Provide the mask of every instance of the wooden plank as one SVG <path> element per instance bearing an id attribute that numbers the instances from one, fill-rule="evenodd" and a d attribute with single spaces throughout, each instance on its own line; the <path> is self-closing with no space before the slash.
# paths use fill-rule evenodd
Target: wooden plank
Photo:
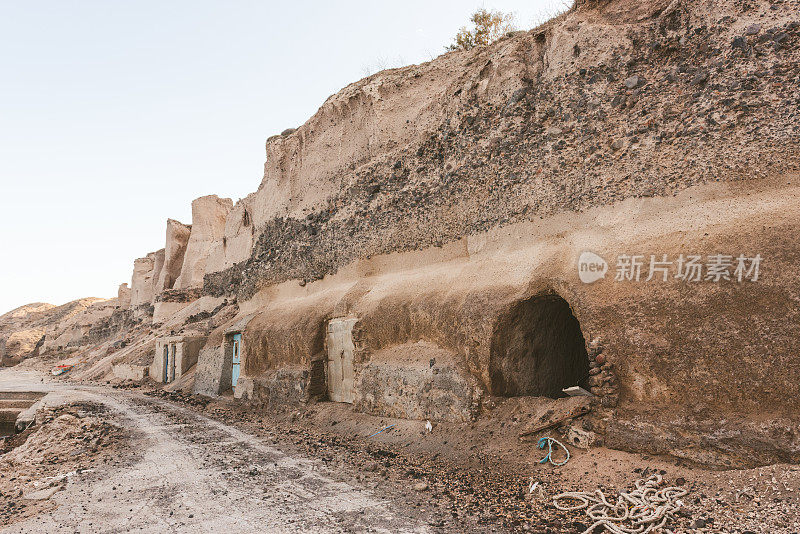
<path id="1" fill-rule="evenodd" d="M 520 438 L 554 427 L 561 423 L 581 416 L 591 411 L 591 408 L 587 406 L 581 406 L 564 415 L 553 420 L 545 421 L 536 425 L 530 429 L 519 434 Z"/>

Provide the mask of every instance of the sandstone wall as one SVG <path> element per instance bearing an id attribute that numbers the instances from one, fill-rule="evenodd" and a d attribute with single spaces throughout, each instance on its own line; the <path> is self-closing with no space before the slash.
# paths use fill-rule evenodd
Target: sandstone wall
<path id="1" fill-rule="evenodd" d="M 699 186 L 668 199 L 634 199 L 579 214 L 562 214 L 475 235 L 445 247 L 358 261 L 332 277 L 303 286 L 289 282 L 261 290 L 250 302 L 240 302 L 242 313 L 259 312 L 245 329 L 243 377 L 257 399 L 259 385 L 272 396 L 274 378 L 283 370 L 291 370 L 304 385 L 282 384 L 305 391 L 311 358 L 322 349 L 325 324 L 333 317 L 350 316 L 359 318 L 356 367 L 359 407 L 383 413 L 421 416 L 401 393 L 377 387 L 410 372 L 397 356 L 383 382 L 376 381 L 374 354 L 394 353 L 421 341 L 458 358 L 483 391 L 492 392 L 493 337 L 506 313 L 518 302 L 542 294 L 558 294 L 569 303 L 587 342 L 605 355 L 610 383 L 591 381 L 603 398 L 605 408 L 619 410 L 609 430 L 609 439 L 639 432 L 650 437 L 635 446 L 680 455 L 694 447 L 718 450 L 713 461 L 721 465 L 785 460 L 797 454 L 800 437 L 791 430 L 800 413 L 800 389 L 793 377 L 800 371 L 798 324 L 800 304 L 794 270 L 800 251 L 792 237 L 799 230 L 800 212 L 796 203 L 799 174 L 746 183 Z M 696 254 L 705 259 L 720 253 L 764 257 L 759 279 L 686 282 L 671 275 L 647 280 L 646 266 L 639 281 L 615 280 L 617 258 L 629 254 L 672 258 Z M 583 251 L 592 251 L 609 261 L 608 276 L 589 285 L 580 281 L 576 264 Z M 742 451 L 753 450 L 748 441 L 766 426 L 771 440 L 749 460 Z M 730 434 L 715 440 L 699 430 L 724 416 Z M 768 422 L 751 422 L 766 412 L 772 414 Z M 692 434 L 685 414 L 691 414 L 696 434 Z M 410 373 L 412 384 L 423 374 Z M 678 429 L 687 430 L 680 442 Z M 659 433 L 651 428 L 674 429 Z"/>
<path id="2" fill-rule="evenodd" d="M 191 230 L 191 226 L 185 225 L 173 219 L 168 219 L 166 228 L 165 259 L 164 266 L 158 278 L 156 285 L 156 292 L 158 293 L 166 289 L 172 289 L 181 272 L 183 265 L 184 257 L 190 236 Z"/>
<path id="3" fill-rule="evenodd" d="M 108 323 L 118 308 L 118 299 L 84 298 L 58 306 L 38 303 L 23 306 L 0 316 L 0 365 L 15 365 L 28 357 L 54 350 L 74 351 L 97 342 L 99 338 L 97 327 Z"/>
<path id="4" fill-rule="evenodd" d="M 134 266 L 131 283 L 131 306 L 139 306 L 139 305 L 152 302 L 153 295 L 152 290 L 152 279 L 154 262 L 153 257 L 148 256 L 134 260 Z"/>
<path id="5" fill-rule="evenodd" d="M 165 256 L 165 249 L 160 249 L 134 261 L 134 267 L 130 289 L 130 303 L 133 308 L 145 305 L 152 305 L 157 293 L 156 288 L 158 279 L 164 266 Z"/>
<path id="6" fill-rule="evenodd" d="M 534 31 L 517 33 L 483 49 L 445 54 L 429 63 L 381 72 L 351 85 L 329 98 L 311 119 L 292 133 L 268 139 L 264 181 L 247 200 L 255 230 L 242 228 L 225 238 L 256 232 L 251 258 L 229 267 L 218 261 L 206 272 L 205 291 L 213 295 L 232 294 L 247 300 L 262 286 L 294 279 L 314 281 L 356 260 L 382 254 L 441 245 L 473 233 L 562 212 L 575 212 L 636 197 L 668 196 L 706 182 L 744 180 L 799 169 L 798 99 L 793 88 L 800 79 L 799 28 L 788 9 L 773 10 L 763 1 L 746 10 L 732 0 L 719 3 L 671 2 L 602 2 L 580 8 Z M 759 31 L 745 36 L 745 29 L 755 24 Z"/>
<path id="7" fill-rule="evenodd" d="M 184 289 L 203 285 L 203 278 L 206 273 L 206 264 L 215 247 L 219 245 L 224 235 L 226 219 L 233 206 L 231 199 L 222 199 L 213 194 L 195 199 L 192 203 L 192 224 L 190 236 L 187 244 L 181 271 L 174 285 L 177 289 Z"/>
<path id="8" fill-rule="evenodd" d="M 483 391 L 478 382 L 466 369 L 463 358 L 427 342 L 418 342 L 398 345 L 373 353 L 359 371 L 355 389 L 354 409 L 368 413 L 402 418 L 441 421 L 470 421 L 477 415 Z"/>
<path id="9" fill-rule="evenodd" d="M 594 363 L 586 384 L 603 397 L 598 429 L 616 446 L 689 457 L 697 450 L 716 450 L 703 460 L 720 465 L 800 459 L 800 406 L 797 265 L 798 173 L 800 166 L 800 28 L 792 2 L 583 1 L 577 9 L 531 32 L 518 32 L 482 49 L 448 53 L 428 63 L 377 73 L 334 94 L 304 126 L 267 140 L 264 178 L 257 191 L 238 203 L 208 195 L 192 202 L 192 227 L 168 223 L 167 249 L 136 261 L 131 287 L 131 307 L 155 304 L 158 328 L 174 327 L 191 317 L 201 285 L 207 300 L 238 299 L 240 317 L 254 316 L 245 326 L 240 396 L 258 401 L 303 400 L 309 395 L 311 361 L 325 351 L 325 324 L 335 317 L 357 317 L 356 407 L 374 412 L 412 417 L 462 417 L 482 394 L 496 394 L 492 372 L 498 349 L 494 341 L 512 307 L 543 294 L 565 298 L 581 327 Z M 632 254 L 643 258 L 759 254 L 764 262 L 759 280 L 615 280 L 616 261 Z M 194 390 L 219 393 L 231 375 L 221 326 L 202 349 Z M 587 250 L 608 260 L 608 276 L 589 285 L 579 281 L 575 262 Z M 435 376 L 411 355 L 420 344 L 449 363 Z M 84 322 L 52 335 L 58 347 L 86 336 Z M 417 402 L 399 388 L 408 383 L 432 394 Z M 712 431 L 724 417 L 725 430 Z"/>
<path id="10" fill-rule="evenodd" d="M 250 258 L 256 238 L 256 228 L 253 218 L 252 200 L 255 195 L 250 195 L 238 202 L 231 210 L 226 219 L 223 238 L 212 247 L 205 269 L 205 274 L 218 272 L 232 267 Z"/>
<path id="11" fill-rule="evenodd" d="M 131 290 L 127 283 L 124 283 L 119 286 L 118 290 L 117 301 L 118 306 L 124 309 L 129 308 L 131 303 Z"/>

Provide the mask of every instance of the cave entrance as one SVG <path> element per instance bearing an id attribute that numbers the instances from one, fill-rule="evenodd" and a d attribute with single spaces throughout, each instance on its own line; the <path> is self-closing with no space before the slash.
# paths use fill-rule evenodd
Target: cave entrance
<path id="1" fill-rule="evenodd" d="M 578 321 L 567 302 L 557 294 L 545 294 L 517 303 L 499 321 L 492 338 L 490 364 L 491 393 L 500 396 L 545 396 L 553 398 L 563 397 L 562 388 L 578 385 L 585 387 L 589 372 L 589 362 L 584 338 Z"/>

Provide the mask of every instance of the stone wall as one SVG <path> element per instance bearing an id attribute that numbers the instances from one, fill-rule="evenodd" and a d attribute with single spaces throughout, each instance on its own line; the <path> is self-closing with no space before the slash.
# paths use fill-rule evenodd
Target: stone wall
<path id="1" fill-rule="evenodd" d="M 257 404 L 284 406 L 306 402 L 309 398 L 310 380 L 310 369 L 302 368 L 292 368 L 285 367 L 278 369 L 272 370 L 255 377 L 240 377 L 235 393 L 235 397 Z"/>
<path id="2" fill-rule="evenodd" d="M 411 419 L 428 419 L 436 421 L 470 421 L 477 415 L 483 390 L 476 379 L 467 372 L 463 359 L 430 343 L 416 342 L 392 347 L 372 354 L 356 375 L 354 409 L 378 415 Z"/>
<path id="3" fill-rule="evenodd" d="M 225 347 L 221 345 L 213 345 L 207 344 L 199 353 L 193 392 L 197 394 L 208 396 L 217 396 L 230 389 L 231 385 L 230 380 L 231 370 L 230 365 L 225 356 Z"/>

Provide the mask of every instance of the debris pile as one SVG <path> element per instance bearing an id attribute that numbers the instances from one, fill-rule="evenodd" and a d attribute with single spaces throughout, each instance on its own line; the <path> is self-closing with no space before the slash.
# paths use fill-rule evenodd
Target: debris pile
<path id="1" fill-rule="evenodd" d="M 9 439 L 8 445 L 14 447 L 0 457 L 0 523 L 5 524 L 23 519 L 53 506 L 48 500 L 66 485 L 72 476 L 89 471 L 95 466 L 112 462 L 117 454 L 117 445 L 123 436 L 123 429 L 102 420 L 100 416 L 105 409 L 103 406 L 85 403 L 60 406 L 48 409 L 37 417 L 37 423 L 25 432 Z"/>

